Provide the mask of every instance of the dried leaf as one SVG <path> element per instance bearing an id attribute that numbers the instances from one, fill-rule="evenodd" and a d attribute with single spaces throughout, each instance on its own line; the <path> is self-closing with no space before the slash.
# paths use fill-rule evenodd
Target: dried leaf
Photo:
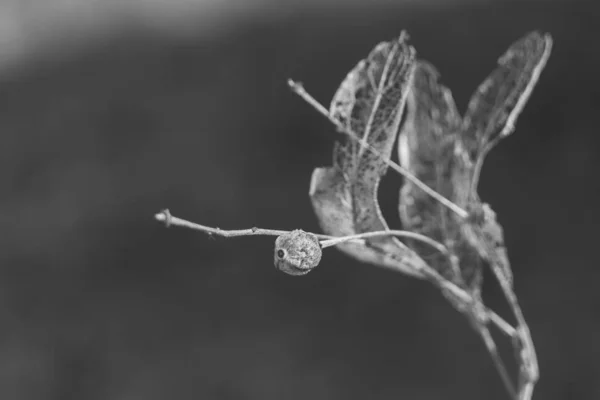
<path id="1" fill-rule="evenodd" d="M 399 141 L 399 152 L 402 165 L 445 197 L 470 213 L 468 221 L 462 220 L 411 183 L 406 181 L 401 189 L 400 208 L 401 219 L 406 228 L 426 235 L 445 244 L 460 259 L 460 271 L 453 270 L 450 264 L 438 256 L 435 260 L 426 259 L 441 273 L 458 283 L 462 280 L 471 291 L 479 292 L 481 283 L 481 263 L 485 261 L 502 269 L 505 280 L 512 286 L 512 274 L 505 247 L 502 229 L 490 207 L 480 201 L 476 191 L 479 172 L 486 153 L 502 138 L 512 132 L 517 117 L 530 95 L 549 56 L 552 42 L 549 36 L 534 32 L 515 42 L 499 60 L 499 66 L 480 86 L 471 99 L 465 118 L 461 121 L 449 90 L 438 83 L 439 74 L 429 63 L 418 61 L 408 100 L 408 109 L 406 121 L 402 128 Z M 424 250 L 415 244 L 415 249 L 423 256 Z"/>
<path id="2" fill-rule="evenodd" d="M 532 32 L 514 43 L 498 60 L 498 66 L 479 87 L 471 99 L 463 121 L 462 136 L 462 147 L 473 163 L 473 169 L 469 193 L 470 198 L 469 203 L 473 218 L 470 224 L 464 224 L 464 235 L 483 259 L 493 265 L 500 267 L 508 284 L 512 287 L 513 277 L 505 247 L 502 226 L 497 222 L 495 212 L 486 204 L 482 204 L 477 194 L 477 186 L 485 155 L 500 140 L 513 132 L 517 118 L 530 96 L 549 57 L 552 46 L 552 40 L 549 34 L 542 34 L 538 32 Z"/>
<path id="3" fill-rule="evenodd" d="M 463 209 L 467 207 L 467 198 L 466 194 L 469 189 L 471 166 L 470 160 L 456 155 L 456 151 L 460 140 L 462 122 L 451 93 L 449 89 L 438 83 L 439 73 L 432 65 L 419 59 L 416 66 L 413 82 L 407 101 L 407 115 L 401 130 L 398 146 L 399 156 L 402 165 L 420 180 Z M 406 180 L 402 187 L 400 195 L 400 215 L 404 228 L 423 234 L 445 245 L 450 251 L 459 257 L 459 269 L 448 258 L 438 253 L 427 256 L 431 251 L 417 242 L 411 242 L 411 246 L 434 268 L 448 279 L 461 286 L 465 286 L 472 292 L 476 292 L 480 289 L 481 275 L 481 263 L 477 253 L 473 250 L 461 230 L 462 219 L 410 181 Z"/>
<path id="4" fill-rule="evenodd" d="M 345 135 L 335 145 L 333 155 L 333 166 L 314 170 L 309 194 L 316 214 L 324 232 L 333 236 L 343 236 L 373 231 L 387 230 L 388 226 L 383 217 L 377 199 L 377 193 L 380 180 L 387 170 L 385 159 L 389 159 L 397 134 L 405 103 L 407 92 L 413 75 L 414 49 L 406 43 L 407 37 L 403 32 L 397 40 L 379 43 L 365 59 L 360 61 L 347 76 L 334 96 L 330 106 L 330 116 L 341 123 L 346 130 L 359 136 L 381 153 L 376 155 Z M 355 242 L 349 242 L 338 246 L 341 250 L 362 261 L 400 270 L 414 276 L 422 276 L 421 269 L 423 262 L 414 252 L 394 237 L 379 237 Z"/>
<path id="5" fill-rule="evenodd" d="M 498 60 L 499 65 L 478 88 L 471 98 L 463 122 L 463 144 L 476 165 L 474 186 L 476 186 L 483 158 L 491 148 L 495 146 L 499 140 L 513 132 L 517 118 L 530 96 L 549 57 L 552 46 L 552 40 L 549 34 L 542 34 L 538 32 L 531 32 L 513 44 Z"/>

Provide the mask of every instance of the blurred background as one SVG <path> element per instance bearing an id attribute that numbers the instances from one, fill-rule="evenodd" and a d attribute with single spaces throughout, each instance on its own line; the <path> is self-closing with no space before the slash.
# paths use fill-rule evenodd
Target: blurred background
<path id="1" fill-rule="evenodd" d="M 334 250 L 325 251 L 320 267 L 305 277 L 293 278 L 273 268 L 273 238 L 220 239 L 177 228 L 167 230 L 151 216 L 166 206 L 177 216 L 226 229 L 253 227 L 319 230 L 307 193 L 312 168 L 329 164 L 335 134 L 330 124 L 287 89 L 286 78 L 295 78 L 326 105 L 346 73 L 380 41 L 392 39 L 406 28 L 420 56 L 436 65 L 463 111 L 471 94 L 511 43 L 533 29 L 551 32 L 555 42 L 552 56 L 512 135 L 490 154 L 482 174 L 481 196 L 494 207 L 504 228 L 518 293 L 537 348 L 542 373 L 535 399 L 600 399 L 600 305 L 597 237 L 600 217 L 598 114 L 600 110 L 599 18 L 594 2 L 510 1 L 438 1 L 114 0 L 5 0 L 0 2 L 0 130 L 1 134 L 0 329 L 0 399 L 84 399 L 139 400 L 180 399 L 508 399 L 484 346 L 465 321 L 430 284 L 354 261 Z M 381 187 L 381 203 L 392 226 L 399 227 L 395 213 L 401 179 L 390 173 Z M 512 321 L 498 288 L 487 274 L 486 301 Z M 505 338 L 497 336 L 513 373 L 512 353 Z"/>

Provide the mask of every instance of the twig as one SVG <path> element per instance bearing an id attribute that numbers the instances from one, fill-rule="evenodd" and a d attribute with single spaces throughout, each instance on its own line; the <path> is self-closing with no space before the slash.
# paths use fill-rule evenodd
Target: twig
<path id="1" fill-rule="evenodd" d="M 469 216 L 468 212 L 463 209 L 435 191 L 428 186 L 403 167 L 391 160 L 385 157 L 376 149 L 363 139 L 362 139 L 348 127 L 344 126 L 341 122 L 332 117 L 325 107 L 321 104 L 305 90 L 302 84 L 289 79 L 288 84 L 292 90 L 336 126 L 339 132 L 344 133 L 377 156 L 381 158 L 388 166 L 398 172 L 425 192 L 454 212 L 464 220 Z"/>
<path id="2" fill-rule="evenodd" d="M 171 215 L 169 209 L 165 209 L 155 215 L 156 220 L 165 223 L 166 227 L 174 226 L 183 227 L 216 235 L 229 238 L 229 237 L 250 236 L 254 235 L 269 236 L 279 236 L 290 232 L 289 231 L 258 228 L 254 227 L 249 229 L 233 230 L 224 230 L 219 228 L 215 228 L 199 224 L 182 219 Z M 320 234 L 314 234 L 317 238 L 326 240 L 334 238 L 332 236 Z"/>
<path id="3" fill-rule="evenodd" d="M 240 230 L 226 230 L 211 227 L 191 222 L 171 215 L 170 210 L 166 209 L 154 215 L 154 218 L 158 221 L 163 222 L 167 227 L 172 226 L 183 227 L 199 231 L 224 237 L 228 237 L 251 236 L 255 235 L 278 236 L 289 233 L 289 231 L 257 228 L 244 229 Z M 330 247 L 349 241 L 379 236 L 393 236 L 408 237 L 419 240 L 431 245 L 441 252 L 447 255 L 447 251 L 444 246 L 422 235 L 405 231 L 390 231 L 369 232 L 356 235 L 341 237 L 333 237 L 328 235 L 316 234 L 314 235 L 321 240 L 321 244 L 323 248 Z M 445 278 L 432 268 L 428 266 L 424 271 L 438 286 L 451 292 L 458 298 L 466 304 L 470 304 L 474 301 L 471 295 L 455 284 Z M 482 306 L 482 311 L 486 318 L 499 328 L 499 330 L 509 337 L 514 338 L 516 334 L 516 329 L 493 311 Z"/>
<path id="4" fill-rule="evenodd" d="M 496 262 L 490 264 L 492 270 L 501 287 L 509 305 L 517 321 L 517 328 L 513 339 L 518 340 L 517 346 L 520 347 L 517 356 L 520 360 L 520 375 L 519 400 L 530 400 L 532 396 L 535 384 L 539 378 L 539 369 L 535 347 L 532 340 L 531 333 L 515 294 L 510 284 L 506 279 L 503 270 Z"/>
<path id="5" fill-rule="evenodd" d="M 233 230 L 224 230 L 220 228 L 215 228 L 199 224 L 176 217 L 171 215 L 169 209 L 165 209 L 154 215 L 157 221 L 164 222 L 167 227 L 172 226 L 177 226 L 205 232 L 209 234 L 214 234 L 225 237 L 233 237 L 259 235 L 264 236 L 279 236 L 290 232 L 289 231 L 268 229 L 254 227 L 249 229 Z M 440 243 L 424 235 L 408 231 L 398 230 L 379 231 L 369 232 L 341 237 L 311 233 L 321 240 L 321 247 L 325 248 L 338 245 L 345 242 L 376 237 L 392 236 L 409 238 L 421 241 L 431 246 L 443 254 L 448 255 L 447 249 Z"/>
<path id="6" fill-rule="evenodd" d="M 400 230 L 385 230 L 383 231 L 375 231 L 341 237 L 335 237 L 321 242 L 321 247 L 324 248 L 337 245 L 351 240 L 372 238 L 375 237 L 392 236 L 409 238 L 420 241 L 429 245 L 445 255 L 449 255 L 448 251 L 445 246 L 434 240 L 424 235 L 413 232 Z"/>
<path id="7" fill-rule="evenodd" d="M 512 399 L 517 399 L 517 392 L 505 366 L 503 361 L 498 352 L 498 350 L 494 340 L 487 326 L 478 323 L 479 333 L 488 351 L 505 387 Z"/>

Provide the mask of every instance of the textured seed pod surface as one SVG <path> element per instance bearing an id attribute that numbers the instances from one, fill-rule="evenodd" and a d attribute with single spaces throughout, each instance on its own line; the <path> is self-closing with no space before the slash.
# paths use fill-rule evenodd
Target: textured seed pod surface
<path id="1" fill-rule="evenodd" d="M 290 275 L 298 276 L 299 275 L 305 275 L 318 265 L 322 256 L 322 250 L 319 241 L 315 235 L 301 230 L 295 230 L 278 237 L 275 242 L 274 259 L 275 268 Z"/>

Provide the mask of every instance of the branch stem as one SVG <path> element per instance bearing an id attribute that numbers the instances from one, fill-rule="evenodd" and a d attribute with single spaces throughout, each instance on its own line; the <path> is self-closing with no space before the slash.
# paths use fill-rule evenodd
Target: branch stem
<path id="1" fill-rule="evenodd" d="M 155 215 L 154 218 L 158 221 L 164 223 L 166 227 L 173 226 L 182 227 L 228 238 L 232 237 L 262 235 L 271 236 L 279 236 L 290 231 L 255 228 L 236 230 L 226 230 L 211 227 L 191 222 L 187 220 L 172 216 L 169 210 L 165 209 Z M 347 241 L 357 240 L 380 236 L 387 236 L 406 237 L 423 241 L 431 245 L 442 253 L 447 254 L 447 249 L 439 243 L 425 236 L 406 231 L 389 230 L 389 231 L 368 232 L 356 235 L 341 237 L 336 237 L 320 234 L 314 235 L 321 240 L 321 244 L 323 248 L 331 247 Z M 470 294 L 465 291 L 452 282 L 448 280 L 431 268 L 427 268 L 425 272 L 430 279 L 441 288 L 451 291 L 457 297 L 466 304 L 473 304 L 473 299 Z M 486 318 L 499 328 L 499 330 L 509 337 L 514 338 L 516 335 L 516 329 L 493 311 L 484 307 L 483 312 Z"/>
<path id="2" fill-rule="evenodd" d="M 351 138 L 380 158 L 390 167 L 410 181 L 425 192 L 464 219 L 468 217 L 468 212 L 452 202 L 431 188 L 407 170 L 395 162 L 383 156 L 378 150 L 373 147 L 363 138 L 362 139 L 348 127 L 344 126 L 341 122 L 332 117 L 326 108 L 322 105 L 306 91 L 301 83 L 289 79 L 288 84 L 293 91 L 337 127 L 339 132 L 344 133 Z"/>

